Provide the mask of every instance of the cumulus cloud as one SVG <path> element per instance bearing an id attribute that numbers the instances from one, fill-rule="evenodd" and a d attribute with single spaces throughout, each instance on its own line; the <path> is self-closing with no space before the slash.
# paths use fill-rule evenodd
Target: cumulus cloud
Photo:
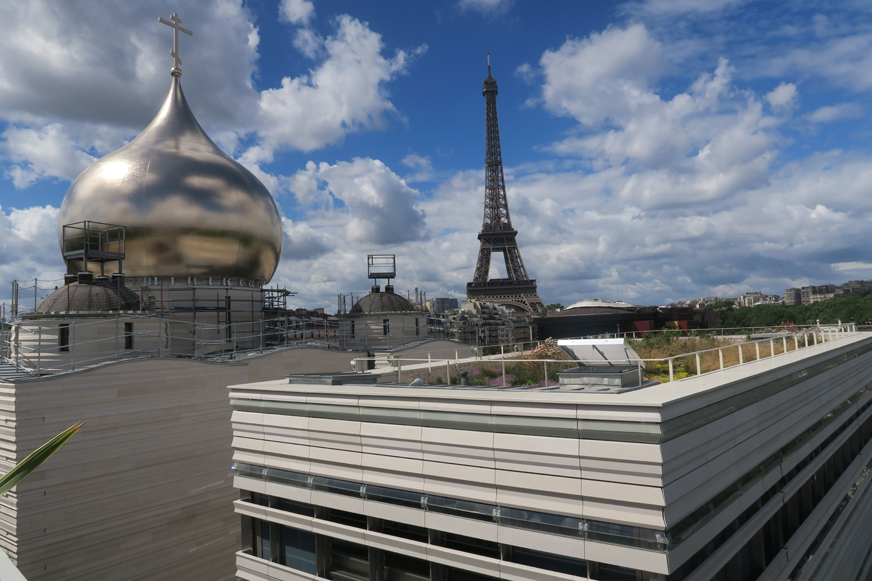
<path id="1" fill-rule="evenodd" d="M 331 250 L 331 246 L 324 232 L 318 231 L 305 222 L 295 222 L 287 218 L 283 220 L 283 229 L 285 236 L 281 258 L 293 260 L 317 258 Z"/>
<path id="2" fill-rule="evenodd" d="M 864 113 L 863 107 L 856 103 L 843 103 L 841 104 L 821 107 L 805 116 L 811 123 L 827 123 L 845 119 L 852 119 L 862 117 Z"/>
<path id="3" fill-rule="evenodd" d="M 51 206 L 35 206 L 23 209 L 5 209 L 0 206 L 0 279 L 3 283 L 0 287 L 0 302 L 8 303 L 11 297 L 11 280 L 31 280 L 35 278 L 56 281 L 62 278 L 65 270 L 58 247 L 57 238 L 57 223 L 58 209 Z"/>
<path id="4" fill-rule="evenodd" d="M 345 238 L 350 242 L 360 244 L 386 245 L 426 239 L 425 213 L 416 207 L 417 192 L 408 186 L 405 181 L 394 173 L 382 161 L 366 158 L 356 158 L 350 162 L 339 162 L 334 165 L 309 163 L 291 179 L 290 189 L 302 204 L 312 210 L 330 211 L 340 220 L 344 221 Z"/>
<path id="5" fill-rule="evenodd" d="M 764 96 L 766 100 L 774 110 L 778 111 L 791 109 L 795 104 L 797 96 L 796 84 L 782 82 L 780 85 Z"/>
<path id="6" fill-rule="evenodd" d="M 292 24 L 306 25 L 314 16 L 315 12 L 313 3 L 306 0 L 282 0 L 279 7 L 280 18 Z"/>
<path id="7" fill-rule="evenodd" d="M 348 16 L 340 16 L 338 21 L 336 33 L 324 39 L 323 46 L 327 56 L 319 66 L 306 75 L 294 78 L 284 77 L 280 88 L 266 90 L 261 93 L 259 110 L 261 117 L 261 146 L 268 152 L 286 148 L 309 151 L 340 142 L 347 133 L 383 127 L 386 121 L 385 115 L 397 113 L 383 85 L 396 76 L 405 73 L 410 59 L 426 50 L 425 44 L 411 54 L 399 50 L 392 58 L 383 57 L 381 36 L 359 21 Z"/>
<path id="8" fill-rule="evenodd" d="M 60 123 L 52 123 L 39 128 L 10 127 L 2 135 L 3 140 L 0 144 L 0 151 L 15 164 L 6 173 L 7 177 L 12 180 L 15 187 L 19 189 L 28 187 L 38 179 L 49 177 L 72 180 L 96 159 L 84 151 L 66 133 Z"/>
<path id="9" fill-rule="evenodd" d="M 610 28 L 600 33 L 594 33 L 584 39 L 569 39 L 556 51 L 546 51 L 539 61 L 546 78 L 542 90 L 542 100 L 547 108 L 556 114 L 572 116 L 585 125 L 598 125 L 607 121 L 624 122 L 635 112 L 659 101 L 659 97 L 650 91 L 649 82 L 657 77 L 664 68 L 661 44 L 650 36 L 644 25 L 637 24 L 624 28 Z"/>
<path id="10" fill-rule="evenodd" d="M 692 212 L 690 204 L 714 200 L 725 200 L 742 192 L 764 186 L 768 181 L 769 166 L 775 154 L 773 122 L 764 115 L 761 102 L 751 94 L 738 91 L 732 86 L 733 67 L 722 58 L 713 73 L 702 73 L 687 89 L 664 101 L 652 85 L 655 73 L 667 69 L 660 45 L 640 23 L 623 29 L 613 28 L 581 40 L 569 39 L 557 51 L 545 51 L 540 62 L 545 81 L 542 90 L 542 104 L 556 114 L 573 116 L 580 124 L 580 134 L 555 143 L 551 150 L 564 155 L 579 155 L 593 160 L 595 168 L 622 167 L 628 177 L 615 194 L 644 208 L 678 207 Z M 770 103 L 786 109 L 796 93 L 794 85 L 786 85 L 770 93 Z"/>
<path id="11" fill-rule="evenodd" d="M 459 0 L 458 5 L 462 11 L 472 10 L 486 15 L 501 14 L 507 11 L 512 5 L 515 0 Z"/>

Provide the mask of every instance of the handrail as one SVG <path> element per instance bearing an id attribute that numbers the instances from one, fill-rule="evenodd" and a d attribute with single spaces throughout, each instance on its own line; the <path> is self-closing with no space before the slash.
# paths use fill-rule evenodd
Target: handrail
<path id="1" fill-rule="evenodd" d="M 791 351 L 787 346 L 787 335 L 781 337 L 783 349 L 780 353 L 776 353 L 774 337 L 737 343 L 729 345 L 690 352 L 662 358 L 612 359 L 611 363 L 623 363 L 639 367 L 640 382 L 642 386 L 643 364 L 668 362 L 669 371 L 669 382 L 675 381 L 674 364 L 675 360 L 693 357 L 696 361 L 696 376 L 723 370 L 724 369 L 758 361 L 762 359 L 786 354 Z M 818 344 L 817 338 L 820 333 L 821 342 L 828 342 L 844 336 L 857 334 L 856 325 L 842 325 L 838 328 L 818 327 L 790 335 L 794 340 L 794 351 L 811 347 Z M 501 355 L 499 361 L 502 367 L 502 387 L 507 387 L 505 364 L 543 363 L 543 381 L 547 387 L 548 381 L 547 364 L 584 364 L 603 365 L 603 359 L 587 360 L 529 359 L 505 359 L 506 355 L 515 356 L 519 354 L 512 353 Z M 461 364 L 468 364 L 483 361 L 480 357 L 461 359 L 406 358 L 397 359 L 397 382 L 402 383 L 402 363 L 425 362 L 430 373 L 434 365 L 446 368 L 446 382 L 451 385 L 450 367 L 453 364 L 457 370 Z M 718 368 L 703 372 L 700 359 L 701 355 L 715 351 L 720 353 Z M 738 365 L 724 365 L 723 350 L 738 348 L 740 356 Z M 756 359 L 744 361 L 742 355 L 743 346 L 756 345 Z M 759 344 L 769 342 L 770 346 L 768 357 L 760 357 Z M 377 361 L 376 358 L 358 358 L 353 361 Z M 799 337 L 804 337 L 804 345 L 800 346 Z M 811 334 L 813 338 L 810 346 L 807 338 Z M 367 373 L 380 373 L 376 368 Z M 408 366 L 405 371 L 413 371 Z"/>

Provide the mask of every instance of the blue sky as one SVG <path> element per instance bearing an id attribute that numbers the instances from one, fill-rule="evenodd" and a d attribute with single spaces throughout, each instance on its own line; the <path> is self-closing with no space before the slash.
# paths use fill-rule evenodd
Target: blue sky
<path id="1" fill-rule="evenodd" d="M 11 279 L 59 279 L 63 271 L 55 238 L 57 210 L 72 179 L 94 160 L 131 140 L 155 115 L 169 86 L 171 31 L 156 20 L 177 11 L 195 36 L 180 38 L 184 89 L 193 111 L 212 138 L 265 181 L 282 211 L 286 237 L 282 262 L 273 281 L 299 292 L 295 306 L 334 307 L 336 294 L 367 289 L 365 254 L 396 252 L 399 265 L 398 289 L 422 288 L 430 296 L 462 296 L 475 264 L 483 201 L 484 103 L 481 93 L 488 51 L 499 87 L 498 107 L 509 202 L 523 257 L 544 301 L 568 303 L 594 296 L 650 305 L 710 295 L 733 296 L 752 290 L 781 294 L 790 286 L 872 278 L 872 175 L 870 109 L 872 86 L 872 7 L 866 2 L 703 0 L 643 0 L 632 2 L 453 0 L 441 2 L 273 0 L 198 2 L 32 2 L 4 2 L 0 33 L 0 301 L 8 300 Z"/>

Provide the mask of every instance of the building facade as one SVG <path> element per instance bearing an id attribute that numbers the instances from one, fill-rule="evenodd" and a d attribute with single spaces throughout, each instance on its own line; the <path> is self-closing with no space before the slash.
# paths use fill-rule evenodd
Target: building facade
<path id="1" fill-rule="evenodd" d="M 868 475 L 872 466 L 872 335 L 855 334 L 804 349 L 671 383 L 609 393 L 578 389 L 526 390 L 474 387 L 366 385 L 335 377 L 327 382 L 308 377 L 230 387 L 234 435 L 234 484 L 242 497 L 234 503 L 241 520 L 242 548 L 237 554 L 237 577 L 248 581 L 287 580 L 555 580 L 646 581 L 865 579 L 870 567 L 872 500 Z"/>

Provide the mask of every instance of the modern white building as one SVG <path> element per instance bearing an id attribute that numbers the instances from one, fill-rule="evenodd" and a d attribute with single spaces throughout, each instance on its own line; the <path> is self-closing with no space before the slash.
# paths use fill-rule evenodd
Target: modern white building
<path id="1" fill-rule="evenodd" d="M 331 579 L 339 581 L 564 580 L 637 581 L 868 580 L 872 563 L 872 477 L 872 334 L 852 333 L 802 349 L 670 383 L 596 391 L 576 384 L 544 389 L 364 384 L 360 376 L 302 377 L 232 386 L 234 485 L 241 492 L 234 509 L 241 517 L 242 550 L 237 553 L 237 577 L 246 581 Z"/>

